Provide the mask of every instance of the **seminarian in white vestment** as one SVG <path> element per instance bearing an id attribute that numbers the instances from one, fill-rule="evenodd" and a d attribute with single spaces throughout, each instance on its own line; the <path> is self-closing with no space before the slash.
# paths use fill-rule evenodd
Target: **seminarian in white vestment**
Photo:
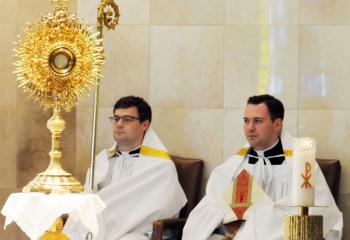
<path id="1" fill-rule="evenodd" d="M 150 127 L 145 132 L 141 145 L 134 148 L 129 151 L 118 151 L 117 144 L 108 150 L 104 150 L 97 155 L 96 159 L 94 189 L 106 205 L 106 209 L 99 215 L 99 231 L 96 237 L 91 234 L 79 222 L 75 222 L 74 219 L 69 218 L 65 226 L 64 231 L 73 240 L 87 239 L 102 240 L 142 240 L 149 239 L 152 232 L 152 225 L 155 220 L 172 217 L 176 216 L 187 201 L 186 197 L 179 183 L 176 168 L 165 148 L 156 134 Z M 132 126 L 129 108 L 119 111 L 119 107 L 114 113 L 114 134 L 125 135 L 126 128 Z M 122 118 L 128 118 L 129 123 Z M 134 117 L 135 122 L 140 118 Z M 135 114 L 135 110 L 130 112 Z M 122 117 L 119 112 L 123 113 Z M 89 179 L 85 181 L 88 183 Z"/>
<path id="2" fill-rule="evenodd" d="M 104 150 L 96 156 L 95 188 L 100 189 L 97 193 L 107 206 L 99 218 L 99 225 L 100 229 L 97 237 L 92 239 L 104 240 L 127 239 L 137 240 L 148 239 L 152 229 L 152 223 L 156 220 L 175 216 L 187 202 L 186 197 L 178 181 L 176 169 L 167 152 L 154 131 L 152 129 L 148 129 L 141 147 L 129 152 L 121 152 L 115 151 L 115 147 L 109 150 Z M 65 227 L 65 232 L 73 239 L 85 239 L 88 232 L 81 224 L 68 221 Z M 107 171 L 112 168 L 114 171 Z"/>
<path id="3" fill-rule="evenodd" d="M 241 149 L 212 172 L 207 184 L 205 196 L 190 214 L 183 231 L 183 240 L 189 240 L 224 239 L 223 236 L 231 236 L 225 233 L 219 231 L 220 235 L 212 233 L 225 228 L 224 225 L 230 223 L 239 219 L 229 204 L 225 201 L 224 194 L 230 187 L 237 176 L 245 169 L 265 193 L 267 197 L 264 197 L 255 202 L 245 211 L 242 219 L 246 220 L 240 227 L 238 231 L 234 234 L 233 239 L 238 240 L 283 240 L 283 220 L 285 215 L 290 212 L 297 213 L 298 208 L 290 208 L 292 201 L 292 173 L 293 149 L 292 151 L 293 138 L 284 131 L 282 135 L 269 147 L 259 151 L 255 149 L 248 144 Z M 323 215 L 323 232 L 325 240 L 334 240 L 341 239 L 343 224 L 342 214 L 339 210 L 334 200 L 324 177 L 317 163 L 315 165 L 315 206 L 326 206 L 328 207 L 312 208 L 309 210 L 311 215 Z M 256 103 L 250 104 L 249 101 L 247 107 L 254 108 L 252 111 L 248 109 L 248 116 L 252 113 L 252 117 L 245 117 L 245 121 L 255 121 L 259 130 L 246 131 L 247 140 L 250 136 L 253 140 L 266 134 L 266 128 L 262 131 L 260 126 L 265 119 L 261 118 L 256 112 L 262 103 Z"/>

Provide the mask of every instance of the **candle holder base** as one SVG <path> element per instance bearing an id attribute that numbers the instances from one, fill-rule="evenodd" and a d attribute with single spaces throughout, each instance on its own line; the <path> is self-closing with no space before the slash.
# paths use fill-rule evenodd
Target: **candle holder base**
<path id="1" fill-rule="evenodd" d="M 40 240 L 71 240 L 62 232 L 63 226 L 63 219 L 60 217 L 56 219 L 56 220 L 49 230 L 44 233 L 39 239 Z"/>
<path id="2" fill-rule="evenodd" d="M 284 218 L 284 240 L 298 240 L 302 239 L 313 240 L 323 240 L 323 217 L 316 215 L 286 215 Z"/>

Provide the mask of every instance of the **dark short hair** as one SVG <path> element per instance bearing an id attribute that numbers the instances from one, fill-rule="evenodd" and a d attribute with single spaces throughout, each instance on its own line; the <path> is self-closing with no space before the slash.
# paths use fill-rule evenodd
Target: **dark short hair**
<path id="1" fill-rule="evenodd" d="M 123 109 L 131 107 L 136 107 L 137 109 L 140 120 L 140 122 L 142 122 L 146 120 L 149 120 L 151 123 L 152 117 L 152 111 L 150 106 L 143 98 L 135 96 L 128 96 L 120 98 L 114 105 L 113 114 L 117 108 L 118 109 L 123 108 Z"/>
<path id="2" fill-rule="evenodd" d="M 247 104 L 252 104 L 257 105 L 262 103 L 266 104 L 267 107 L 272 121 L 274 121 L 279 118 L 282 120 L 283 120 L 284 116 L 284 107 L 282 102 L 276 98 L 270 95 L 266 94 L 262 95 L 259 95 L 250 97 L 247 102 Z"/>

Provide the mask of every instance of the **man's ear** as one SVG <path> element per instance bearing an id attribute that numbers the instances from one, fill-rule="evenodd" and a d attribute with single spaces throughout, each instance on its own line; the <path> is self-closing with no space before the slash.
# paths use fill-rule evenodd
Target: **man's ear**
<path id="1" fill-rule="evenodd" d="M 141 123 L 142 128 L 145 132 L 149 127 L 150 125 L 150 121 L 146 119 L 146 120 Z"/>
<path id="2" fill-rule="evenodd" d="M 277 118 L 276 120 L 275 118 L 274 125 L 276 130 L 280 133 L 281 133 L 283 124 L 283 120 L 279 118 Z"/>

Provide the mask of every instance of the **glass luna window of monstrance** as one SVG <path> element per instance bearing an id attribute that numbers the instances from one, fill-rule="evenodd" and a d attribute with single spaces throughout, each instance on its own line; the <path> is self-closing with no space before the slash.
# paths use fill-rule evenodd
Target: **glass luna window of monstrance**
<path id="1" fill-rule="evenodd" d="M 68 49 L 63 47 L 61 47 L 56 49 L 52 52 L 50 56 L 49 63 L 51 68 L 55 73 L 64 75 L 69 73 L 74 67 L 75 65 L 76 59 L 74 55 L 71 50 Z"/>

